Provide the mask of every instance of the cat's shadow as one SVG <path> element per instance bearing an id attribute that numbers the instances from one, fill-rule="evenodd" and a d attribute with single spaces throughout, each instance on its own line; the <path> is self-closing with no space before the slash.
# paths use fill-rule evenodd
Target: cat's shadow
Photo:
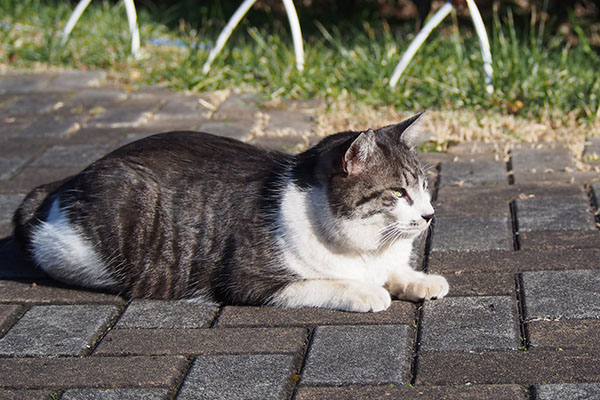
<path id="1" fill-rule="evenodd" d="M 46 273 L 25 258 L 19 246 L 12 237 L 0 238 L 0 280 L 47 280 L 51 279 Z"/>

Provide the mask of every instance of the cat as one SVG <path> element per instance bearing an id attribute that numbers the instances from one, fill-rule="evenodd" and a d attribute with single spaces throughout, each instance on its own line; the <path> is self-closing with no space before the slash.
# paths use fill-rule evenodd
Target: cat
<path id="1" fill-rule="evenodd" d="M 409 264 L 413 240 L 429 227 L 434 213 L 429 194 L 427 178 L 411 142 L 420 113 L 396 125 L 360 132 L 345 132 L 328 136 L 307 151 L 294 155 L 261 149 L 239 141 L 200 132 L 172 132 L 154 135 L 123 146 L 95 162 L 75 176 L 38 187 L 29 194 L 14 214 L 15 238 L 27 256 L 52 278 L 69 284 L 113 292 L 131 298 L 177 299 L 233 305 L 272 305 L 286 307 L 317 307 L 358 312 L 381 312 L 391 305 L 391 296 L 411 301 L 440 298 L 447 294 L 450 286 L 442 276 L 416 271 Z"/>

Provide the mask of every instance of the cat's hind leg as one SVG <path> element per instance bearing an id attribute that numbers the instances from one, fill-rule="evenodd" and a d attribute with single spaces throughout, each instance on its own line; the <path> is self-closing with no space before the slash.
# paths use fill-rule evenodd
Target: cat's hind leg
<path id="1" fill-rule="evenodd" d="M 96 252 L 93 246 L 79 231 L 76 226 L 71 223 L 65 210 L 61 209 L 58 196 L 52 204 L 47 217 L 32 229 L 30 249 L 35 262 L 39 266 L 54 279 L 70 284 L 93 288 L 111 289 L 117 287 L 117 282 L 109 273 L 105 264 L 102 259 Z"/>
<path id="2" fill-rule="evenodd" d="M 386 285 L 386 287 L 392 295 L 402 300 L 416 301 L 433 299 L 437 298 L 441 298 L 447 295 L 449 291 L 449 285 L 446 279 L 439 275 L 427 274 L 423 272 L 413 270 L 410 268 L 403 268 L 391 274 Z"/>
<path id="3" fill-rule="evenodd" d="M 382 287 L 366 283 L 350 280 L 309 279 L 294 282 L 288 285 L 277 293 L 271 300 L 271 304 L 286 307 L 315 307 L 357 312 L 376 312 L 386 310 L 391 304 L 391 297 L 387 290 Z"/>

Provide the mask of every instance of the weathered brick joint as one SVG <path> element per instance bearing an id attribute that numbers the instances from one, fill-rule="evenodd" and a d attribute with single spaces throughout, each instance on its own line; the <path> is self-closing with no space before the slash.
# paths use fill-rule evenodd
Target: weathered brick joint
<path id="1" fill-rule="evenodd" d="M 126 300 L 117 296 L 66 287 L 25 266 L 11 239 L 11 215 L 30 188 L 77 172 L 90 162 L 121 145 L 153 133 L 172 130 L 203 130 L 290 152 L 317 140 L 311 132 L 314 104 L 296 101 L 278 109 L 263 109 L 252 94 L 186 95 L 150 87 L 130 92 L 108 83 L 102 72 L 74 71 L 57 74 L 0 75 L 0 399 L 195 399 L 199 398 L 318 399 L 418 398 L 423 399 L 535 399 L 600 398 L 600 239 L 598 209 L 600 202 L 600 172 L 578 171 L 568 151 L 558 145 L 516 147 L 506 161 L 485 144 L 461 144 L 447 154 L 431 153 L 422 155 L 431 165 L 437 220 L 417 255 L 422 268 L 445 275 L 451 283 L 450 297 L 422 304 L 394 301 L 389 310 L 372 315 L 309 309 L 289 310 L 264 307 L 225 307 L 197 305 L 179 301 Z M 591 139 L 586 152 L 598 151 L 599 140 Z"/>

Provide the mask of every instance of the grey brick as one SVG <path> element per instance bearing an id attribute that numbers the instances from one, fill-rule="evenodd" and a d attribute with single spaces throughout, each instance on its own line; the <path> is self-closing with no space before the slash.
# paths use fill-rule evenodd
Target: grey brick
<path id="1" fill-rule="evenodd" d="M 512 231 L 509 227 L 509 221 L 507 217 L 499 216 L 467 216 L 463 217 L 444 217 L 436 218 L 433 231 L 432 251 L 451 251 L 453 250 L 462 251 L 510 250 L 513 248 L 512 241 Z"/>
<path id="2" fill-rule="evenodd" d="M 494 161 L 480 161 L 478 162 L 460 162 L 442 163 L 440 177 L 440 185 L 445 186 L 461 186 L 498 185 L 507 185 L 508 181 L 505 164 Z"/>
<path id="3" fill-rule="evenodd" d="M 551 171 L 556 172 L 564 171 L 566 167 L 574 169 L 573 158 L 570 152 L 566 149 L 530 149 L 519 149 L 513 150 L 511 154 L 512 168 L 515 173 L 524 172 L 530 172 L 543 173 Z"/>
<path id="4" fill-rule="evenodd" d="M 268 123 L 265 131 L 271 133 L 286 133 L 286 137 L 292 134 L 306 134 L 311 132 L 313 127 L 310 114 L 299 110 L 267 109 L 269 110 L 262 110 L 262 112 L 268 115 Z"/>
<path id="5" fill-rule="evenodd" d="M 561 384 L 544 384 L 535 386 L 535 400 L 600 400 L 600 383 L 576 383 L 572 384 L 566 383 Z"/>
<path id="6" fill-rule="evenodd" d="M 201 121 L 203 122 L 210 117 L 210 112 L 200 104 L 200 98 L 197 96 L 180 96 L 173 96 L 167 100 L 164 106 L 160 110 L 156 112 L 155 117 L 156 120 L 179 120 L 183 119 L 186 120 Z"/>
<path id="7" fill-rule="evenodd" d="M 574 270 L 572 271 L 545 271 L 523 272 L 522 276 L 525 305 L 525 315 L 527 319 L 542 318 L 551 318 L 600 319 L 600 270 Z M 550 258 L 548 262 L 552 262 Z"/>
<path id="8" fill-rule="evenodd" d="M 9 358 L 0 358 L 0 387 L 9 387 L 17 389 L 28 388 L 55 388 L 59 389 L 82 388 L 133 388 L 137 387 L 146 388 L 172 388 L 177 386 L 189 365 L 189 361 L 183 357 L 33 357 L 13 357 Z"/>
<path id="9" fill-rule="evenodd" d="M 184 381 L 177 398 L 178 400 L 199 399 L 284 399 L 288 398 L 291 390 L 291 379 L 295 369 L 293 357 L 284 355 L 234 355 L 230 356 L 202 356 L 197 358 Z"/>
<path id="10" fill-rule="evenodd" d="M 542 198 L 533 198 L 524 200 L 516 200 L 517 216 L 519 231 L 525 232 L 540 231 L 583 230 L 596 230 L 593 217 L 589 210 L 590 206 L 586 200 L 579 198 L 554 198 L 550 199 Z"/>
<path id="11" fill-rule="evenodd" d="M 59 392 L 51 390 L 24 390 L 4 389 L 0 389 L 0 400 L 42 400 L 55 399 L 59 397 Z"/>
<path id="12" fill-rule="evenodd" d="M 0 224 L 8 224 L 12 221 L 12 217 L 15 211 L 21 203 L 26 196 L 23 194 L 0 194 Z"/>
<path id="13" fill-rule="evenodd" d="M 56 115 L 51 115 L 43 116 L 21 131 L 20 137 L 34 138 L 35 137 L 43 137 L 62 138 L 67 137 L 78 130 L 83 122 L 83 118 L 78 115 L 70 115 L 58 114 Z"/>
<path id="14" fill-rule="evenodd" d="M 27 276 L 23 273 L 16 279 L 36 279 L 36 282 L 23 282 L 12 280 L 0 280 L 0 303 L 7 303 L 46 304 L 95 304 L 120 305 L 126 303 L 124 299 L 116 295 L 112 294 L 95 291 L 87 291 L 80 288 L 71 288 L 49 280 L 47 276 L 43 275 L 39 277 L 35 276 Z M 37 269 L 32 272 L 39 271 L 40 276 L 43 272 Z"/>
<path id="15" fill-rule="evenodd" d="M 109 152 L 110 148 L 109 146 L 88 145 L 83 144 L 81 145 L 59 146 L 54 146 L 48 150 L 30 164 L 31 167 L 42 167 L 46 166 L 59 167 L 77 166 L 84 167 L 95 161 Z"/>
<path id="16" fill-rule="evenodd" d="M 20 305 L 12 304 L 5 304 L 7 305 L 2 304 L 0 307 L 0 336 L 15 322 L 17 318 L 21 316 L 24 310 Z"/>
<path id="17" fill-rule="evenodd" d="M 194 304 L 187 301 L 168 301 L 146 300 L 134 300 L 129 306 L 124 313 L 115 328 L 201 328 L 208 327 L 214 318 L 217 308 L 216 306 Z"/>
<path id="18" fill-rule="evenodd" d="M 466 297 L 446 298 L 435 301 L 426 302 L 423 311 L 421 346 L 421 351 L 467 351 L 490 350 L 516 350 L 520 343 L 517 325 L 517 318 L 512 298 L 507 296 L 484 296 L 480 297 Z"/>
<path id="19" fill-rule="evenodd" d="M 97 107 L 107 107 L 124 101 L 128 98 L 128 94 L 122 90 L 106 88 L 98 88 L 94 89 L 86 89 L 79 91 L 65 102 L 65 108 L 70 109 L 78 109 L 76 108 L 91 109 Z"/>
<path id="20" fill-rule="evenodd" d="M 107 109 L 103 112 L 92 119 L 89 124 L 98 127 L 116 128 L 127 127 L 136 127 L 144 124 L 150 119 L 154 111 L 159 107 L 162 102 L 162 98 L 158 96 L 150 94 L 143 95 L 139 94 L 135 94 L 125 101 L 116 106 Z"/>
<path id="21" fill-rule="evenodd" d="M 0 93 L 27 93 L 39 90 L 46 86 L 51 78 L 51 75 L 41 74 L 34 74 L 32 75 L 20 75 L 0 76 L 0 78 L 4 78 L 0 82 Z"/>
<path id="22" fill-rule="evenodd" d="M 227 98 L 213 115 L 212 118 L 218 120 L 242 123 L 251 123 L 256 119 L 256 115 L 259 111 L 258 106 L 258 97 L 256 94 L 246 93 L 238 93 L 228 96 Z"/>
<path id="23" fill-rule="evenodd" d="M 200 125 L 199 129 L 200 131 L 244 141 L 250 141 L 253 124 L 249 122 L 248 123 L 232 122 L 224 120 L 211 120 Z"/>
<path id="24" fill-rule="evenodd" d="M 6 180 L 10 178 L 19 168 L 26 164 L 29 159 L 25 157 L 0 157 L 0 180 Z"/>
<path id="25" fill-rule="evenodd" d="M 65 99 L 65 95 L 49 93 L 43 95 L 37 94 L 19 96 L 15 100 L 8 104 L 0 110 L 0 116 L 4 118 L 10 117 L 29 116 L 37 116 L 51 112 Z"/>
<path id="26" fill-rule="evenodd" d="M 57 91 L 71 91 L 77 89 L 87 88 L 92 86 L 96 86 L 106 79 L 106 71 L 93 71 L 73 70 L 71 71 L 66 71 L 62 72 L 51 80 L 44 90 Z"/>
<path id="27" fill-rule="evenodd" d="M 48 355 L 84 355 L 106 327 L 109 322 L 117 313 L 117 308 L 113 306 L 71 305 L 67 306 L 34 306 L 16 323 L 0 341 L 0 354 L 5 355 L 33 356 Z"/>
<path id="28" fill-rule="evenodd" d="M 170 398 L 170 392 L 166 389 L 72 389 L 65 391 L 60 399 L 63 400 L 166 400 Z"/>
<path id="29" fill-rule="evenodd" d="M 381 326 L 328 326 L 315 328 L 301 381 L 301 385 L 337 385 L 360 384 L 406 384 L 410 366 L 411 342 L 412 331 L 407 325 L 383 325 Z"/>

